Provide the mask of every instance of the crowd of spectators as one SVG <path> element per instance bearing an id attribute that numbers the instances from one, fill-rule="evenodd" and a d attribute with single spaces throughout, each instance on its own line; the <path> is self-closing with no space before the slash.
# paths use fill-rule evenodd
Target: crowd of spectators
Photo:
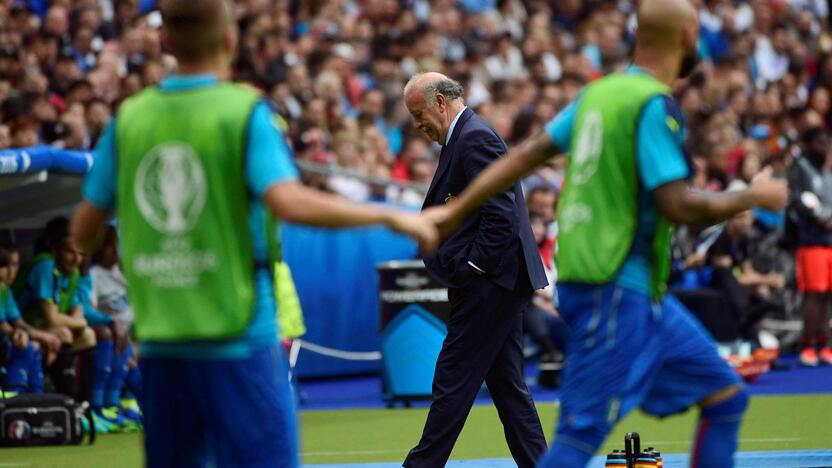
<path id="1" fill-rule="evenodd" d="M 304 172 L 307 183 L 357 201 L 385 201 L 418 206 L 437 164 L 438 148 L 415 129 L 402 102 L 402 87 L 413 73 L 429 70 L 441 71 L 464 84 L 467 104 L 485 118 L 513 146 L 541 129 L 590 81 L 628 66 L 636 21 L 634 1 L 620 0 L 237 0 L 234 7 L 241 37 L 233 78 L 259 87 L 286 121 L 286 133 L 299 163 L 332 169 L 335 173 Z M 812 129 L 826 134 L 832 109 L 832 43 L 827 0 L 692 0 L 700 10 L 702 63 L 692 77 L 674 89 L 686 118 L 688 150 L 694 170 L 692 184 L 699 190 L 716 190 L 743 187 L 766 165 L 783 176 L 807 148 L 800 138 Z M 44 144 L 73 149 L 90 149 L 124 99 L 176 70 L 175 60 L 164 51 L 159 29 L 161 22 L 152 0 L 0 0 L 0 149 Z M 729 229 L 751 239 L 743 258 L 737 257 L 734 237 L 715 243 L 692 228 L 677 234 L 676 287 L 703 285 L 698 270 L 705 266 L 743 270 L 742 286 L 757 296 L 769 297 L 792 285 L 787 263 L 772 253 L 769 233 L 782 231 L 783 213 L 756 212 Z M 564 160 L 555 158 L 523 183 L 527 192 L 542 187 L 545 200 L 556 197 L 564 177 Z M 547 223 L 554 222 L 554 209 L 533 209 Z M 712 244 L 730 249 L 719 256 L 706 250 Z M 549 239 L 557 231 L 548 226 Z"/>

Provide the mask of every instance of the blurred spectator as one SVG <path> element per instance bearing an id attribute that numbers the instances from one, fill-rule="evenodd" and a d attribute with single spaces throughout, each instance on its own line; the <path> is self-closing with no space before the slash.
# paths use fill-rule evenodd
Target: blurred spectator
<path id="1" fill-rule="evenodd" d="M 756 328 L 760 320 L 767 314 L 774 312 L 783 307 L 779 295 L 785 286 L 785 279 L 782 273 L 774 271 L 760 272 L 753 261 L 753 253 L 757 247 L 751 233 L 754 217 L 751 210 L 739 214 L 726 222 L 722 231 L 707 251 L 708 264 L 713 268 L 711 287 L 720 292 L 730 305 L 732 314 L 741 337 L 746 340 L 756 340 Z"/>
<path id="2" fill-rule="evenodd" d="M 524 328 L 540 349 L 542 363 L 562 363 L 564 359 L 565 346 L 568 333 L 568 328 L 557 310 L 557 296 L 555 286 L 557 278 L 551 248 L 547 247 L 547 234 L 551 221 L 546 221 L 545 217 L 538 213 L 530 212 L 529 217 L 533 232 L 538 243 L 546 274 L 549 280 L 549 286 L 543 289 L 535 291 L 529 309 L 524 316 Z"/>
<path id="3" fill-rule="evenodd" d="M 800 361 L 803 365 L 816 366 L 820 360 L 832 365 L 832 350 L 829 345 L 829 294 L 832 289 L 832 206 L 832 174 L 829 167 L 829 137 L 823 129 L 815 127 L 809 130 L 803 135 L 804 155 L 797 160 L 790 175 L 790 186 L 792 197 L 790 218 L 792 222 L 787 229 L 795 248 L 797 285 L 799 290 L 804 293 L 802 308 L 803 320 Z"/>

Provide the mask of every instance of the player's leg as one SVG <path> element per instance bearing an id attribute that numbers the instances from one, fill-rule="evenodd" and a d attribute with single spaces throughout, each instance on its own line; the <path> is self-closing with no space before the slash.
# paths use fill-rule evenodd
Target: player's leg
<path id="1" fill-rule="evenodd" d="M 215 422 L 203 420 L 197 408 L 198 400 L 205 396 L 200 385 L 191 385 L 195 381 L 192 367 L 197 364 L 191 361 L 176 359 L 144 358 L 140 364 L 144 376 L 143 395 L 147 401 L 144 417 L 146 466 L 150 468 L 180 468 L 205 467 L 208 461 L 205 428 Z"/>
<path id="2" fill-rule="evenodd" d="M 125 384 L 126 385 L 125 392 L 125 400 L 132 400 L 140 407 L 144 405 L 143 398 L 143 378 L 140 370 L 140 366 L 132 362 L 128 362 L 129 368 Z"/>
<path id="3" fill-rule="evenodd" d="M 818 322 L 818 332 L 817 336 L 818 346 L 820 348 L 819 357 L 820 362 L 828 365 L 832 365 L 832 345 L 830 345 L 829 327 L 830 315 L 830 308 L 832 305 L 832 247 L 824 247 L 824 253 L 826 261 L 827 280 L 826 289 L 826 293 L 824 296 L 824 301 Z"/>
<path id="4" fill-rule="evenodd" d="M 6 373 L 5 390 L 9 392 L 18 393 L 23 393 L 29 391 L 29 372 L 31 367 L 31 363 L 35 357 L 35 349 L 31 341 L 27 346 L 19 347 L 11 344 L 6 366 Z"/>
<path id="5" fill-rule="evenodd" d="M 92 368 L 92 372 L 82 372 L 82 379 L 91 376 L 90 389 L 90 403 L 94 411 L 100 412 L 104 406 L 104 395 L 107 383 L 110 377 L 112 370 L 112 363 L 114 351 L 114 345 L 112 333 L 109 328 L 97 326 L 92 329 L 96 336 L 96 344 L 93 352 L 94 362 Z"/>
<path id="6" fill-rule="evenodd" d="M 135 371 L 136 377 L 140 375 L 139 369 L 135 366 L 135 362 L 130 363 L 134 355 L 133 345 L 128 340 L 123 351 L 115 353 L 112 362 L 112 371 L 106 387 L 104 402 L 104 406 L 109 414 L 117 413 L 133 423 L 131 428 L 135 428 L 142 424 L 142 416 L 136 399 L 131 392 L 125 392 L 126 383 L 131 370 Z M 140 378 L 136 378 L 137 382 L 133 382 L 134 389 L 140 385 Z M 122 400 L 122 394 L 126 396 Z M 141 394 L 140 390 L 137 394 Z"/>
<path id="7" fill-rule="evenodd" d="M 57 392 L 73 397 L 77 397 L 75 363 L 75 352 L 72 344 L 73 338 L 71 331 L 65 327 L 54 327 L 46 331 L 57 336 L 61 343 L 61 346 L 55 359 L 49 367 L 48 372 Z"/>
<path id="8" fill-rule="evenodd" d="M 105 387 L 104 396 L 104 407 L 116 407 L 119 405 L 122 393 L 129 370 L 128 360 L 132 354 L 132 346 L 129 342 L 123 352 L 114 352 L 111 371 Z"/>
<path id="9" fill-rule="evenodd" d="M 43 354 L 40 344 L 36 342 L 30 342 L 30 346 L 32 346 L 34 350 L 33 356 L 29 364 L 28 379 L 29 377 L 28 388 L 29 393 L 40 394 L 44 392 Z"/>
<path id="10" fill-rule="evenodd" d="M 295 407 L 283 355 L 278 346 L 259 348 L 251 357 L 244 359 L 209 360 L 198 363 L 197 381 L 206 387 L 205 398 L 200 399 L 200 411 L 207 424 L 207 439 L 212 460 L 218 468 L 296 468 L 299 461 Z"/>
<path id="11" fill-rule="evenodd" d="M 598 287 L 571 285 L 560 285 L 559 290 L 561 313 L 570 328 L 566 362 L 562 379 L 560 413 L 555 436 L 551 449 L 539 466 L 544 467 L 573 468 L 584 467 L 600 447 L 615 424 L 641 402 L 656 375 L 659 358 L 660 340 L 654 335 L 658 320 L 647 296 L 612 285 Z"/>
<path id="12" fill-rule="evenodd" d="M 815 366 L 819 363 L 816 348 L 818 344 L 816 341 L 822 318 L 825 314 L 824 310 L 830 277 L 828 265 L 824 261 L 822 247 L 805 247 L 798 249 L 796 256 L 796 274 L 798 290 L 803 292 L 803 301 L 802 305 L 803 323 L 800 360 L 801 364 L 808 366 Z"/>
<path id="13" fill-rule="evenodd" d="M 94 377 L 95 373 L 95 358 L 97 341 L 95 331 L 90 327 L 84 327 L 83 329 L 73 330 L 73 347 L 76 353 L 78 362 L 78 371 L 76 379 L 77 399 L 84 401 L 91 401 L 92 397 Z"/>
<path id="14" fill-rule="evenodd" d="M 663 347 L 661 369 L 642 406 L 646 412 L 660 416 L 681 412 L 694 405 L 700 406 L 700 417 L 692 450 L 692 468 L 720 468 L 733 466 L 733 455 L 737 446 L 740 424 L 748 402 L 748 394 L 738 377 L 718 354 L 714 342 L 698 321 L 673 296 L 667 296 L 662 304 L 661 326 L 655 331 L 661 336 Z"/>

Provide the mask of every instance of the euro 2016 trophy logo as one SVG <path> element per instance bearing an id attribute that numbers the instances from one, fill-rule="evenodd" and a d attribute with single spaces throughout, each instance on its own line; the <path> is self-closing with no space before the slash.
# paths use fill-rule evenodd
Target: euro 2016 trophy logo
<path id="1" fill-rule="evenodd" d="M 135 181 L 134 193 L 137 204 L 142 215 L 157 231 L 169 235 L 183 235 L 194 227 L 204 207 L 207 195 L 207 187 L 204 170 L 201 161 L 190 146 L 180 141 L 157 146 L 145 155 L 138 168 Z"/>
<path id="2" fill-rule="evenodd" d="M 22 420 L 14 420 L 9 424 L 8 429 L 8 437 L 12 440 L 26 440 L 30 439 L 32 434 L 31 427 L 26 421 Z"/>

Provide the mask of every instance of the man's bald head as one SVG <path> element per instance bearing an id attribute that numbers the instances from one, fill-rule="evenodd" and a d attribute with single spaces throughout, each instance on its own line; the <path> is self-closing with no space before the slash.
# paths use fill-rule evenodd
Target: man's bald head
<path id="1" fill-rule="evenodd" d="M 639 40 L 649 40 L 657 47 L 677 45 L 680 38 L 685 31 L 694 28 L 698 28 L 698 16 L 696 10 L 689 0 L 641 0 L 638 11 L 638 25 L 637 36 Z"/>
<path id="2" fill-rule="evenodd" d="M 203 61 L 213 58 L 221 53 L 228 45 L 228 33 L 235 30 L 230 6 L 226 0 L 163 0 L 160 6 L 166 43 L 175 57 L 180 61 L 191 63 Z"/>
<path id="3" fill-rule="evenodd" d="M 444 96 L 446 100 L 451 101 L 463 98 L 463 88 L 461 84 L 443 74 L 436 72 L 427 72 L 415 75 L 409 80 L 404 89 L 404 94 L 405 100 L 416 97 L 416 93 L 421 93 L 427 105 L 432 106 L 436 104 L 437 100 L 437 94 Z"/>
<path id="4" fill-rule="evenodd" d="M 415 121 L 418 128 L 430 138 L 443 146 L 452 120 L 464 107 L 463 97 L 464 91 L 462 85 L 456 81 L 440 73 L 434 72 L 428 72 L 413 76 L 408 82 L 404 89 L 405 104 Z"/>
<path id="5" fill-rule="evenodd" d="M 685 76 L 691 72 L 696 63 L 698 48 L 698 37 L 699 23 L 697 11 L 689 0 L 641 0 L 638 11 L 638 28 L 636 32 L 636 60 L 641 56 L 662 57 L 670 61 L 676 62 L 675 67 L 680 68 L 678 76 Z"/>

